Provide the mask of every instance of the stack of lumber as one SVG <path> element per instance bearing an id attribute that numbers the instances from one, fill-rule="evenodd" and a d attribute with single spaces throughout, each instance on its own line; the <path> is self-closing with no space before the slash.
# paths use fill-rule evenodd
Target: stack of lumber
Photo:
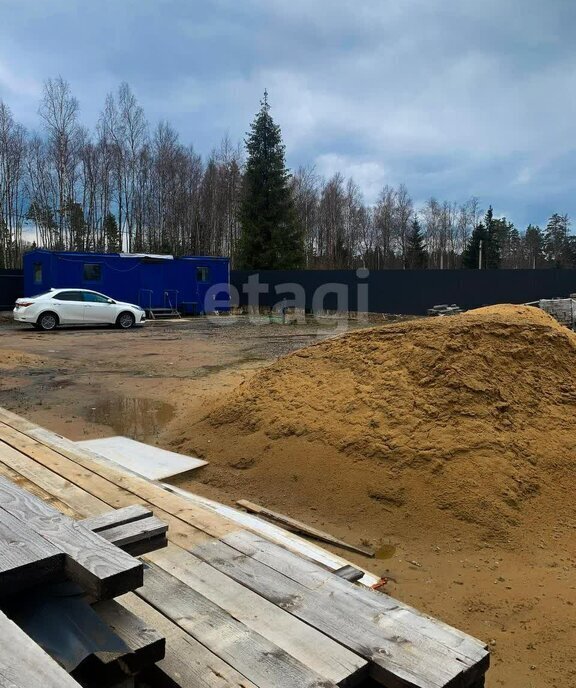
<path id="1" fill-rule="evenodd" d="M 64 514 L 81 520 L 111 543 L 117 542 L 113 527 L 99 517 L 107 511 L 140 505 L 168 526 L 168 546 L 145 555 L 144 585 L 114 601 L 166 637 L 166 655 L 146 679 L 151 685 L 214 688 L 327 688 L 337 686 L 381 685 L 390 688 L 481 688 L 490 657 L 483 643 L 388 596 L 360 586 L 291 551 L 249 531 L 234 522 L 155 483 L 94 459 L 88 451 L 7 411 L 0 408 L 0 473 L 38 496 Z M 139 518 L 123 524 L 138 529 Z M 158 537 L 151 528 L 149 542 Z"/>
<path id="2" fill-rule="evenodd" d="M 91 655 L 70 673 L 85 686 L 115 686 L 164 657 L 164 638 L 112 599 L 143 585 L 144 566 L 127 552 L 147 552 L 166 545 L 167 526 L 154 517 L 151 511 L 141 506 L 133 506 L 78 522 L 0 475 L 0 606 L 8 606 L 17 616 L 19 600 L 27 601 L 26 594 L 34 590 L 34 600 L 53 597 L 51 583 L 66 580 L 74 581 L 71 597 L 83 594 L 93 602 L 92 610 L 114 633 L 127 650 Z M 0 686 L 4 678 L 10 686 L 32 686 L 18 653 L 10 662 L 0 665 Z M 7 636 L 28 652 L 31 640 L 2 612 L 0 623 Z M 56 663 L 36 648 L 32 651 L 54 674 L 54 683 L 43 683 L 47 686 L 69 685 L 61 682 L 61 673 L 51 665 Z M 71 623 L 63 608 L 54 620 L 59 624 Z M 80 611 L 88 624 L 93 617 L 88 610 L 82 611 L 88 603 L 81 603 Z M 50 628 L 40 630 L 43 637 L 50 635 Z M 80 638 L 90 630 L 80 626 Z"/>

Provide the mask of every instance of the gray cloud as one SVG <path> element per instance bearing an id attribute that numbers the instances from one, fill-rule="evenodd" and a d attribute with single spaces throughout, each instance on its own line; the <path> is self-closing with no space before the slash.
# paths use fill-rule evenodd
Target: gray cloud
<path id="1" fill-rule="evenodd" d="M 204 3 L 181 0 L 98 0 L 0 0 L 0 95 L 28 127 L 38 126 L 36 112 L 43 79 L 59 73 L 69 80 L 81 103 L 83 121 L 94 125 L 106 93 L 127 79 L 143 104 L 151 124 L 166 118 L 180 131 L 182 139 L 206 155 L 226 132 L 236 141 L 244 137 L 265 86 L 269 90 L 274 116 L 282 127 L 290 165 L 313 163 L 326 176 L 337 170 L 353 175 L 371 201 L 383 184 L 405 183 L 419 202 L 431 195 L 460 201 L 473 194 L 522 225 L 530 221 L 541 222 L 554 211 L 576 213 L 574 194 L 576 95 L 576 57 L 570 45 L 576 22 L 576 4 L 562 0 L 474 0 L 366 0 L 360 3 L 347 0 L 213 0 Z"/>

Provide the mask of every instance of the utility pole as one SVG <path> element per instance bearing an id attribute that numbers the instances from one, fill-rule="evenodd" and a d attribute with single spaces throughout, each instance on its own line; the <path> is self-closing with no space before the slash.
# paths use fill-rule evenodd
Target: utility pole
<path id="1" fill-rule="evenodd" d="M 478 269 L 482 269 L 482 255 L 483 241 L 481 238 L 479 241 L 479 258 Z"/>

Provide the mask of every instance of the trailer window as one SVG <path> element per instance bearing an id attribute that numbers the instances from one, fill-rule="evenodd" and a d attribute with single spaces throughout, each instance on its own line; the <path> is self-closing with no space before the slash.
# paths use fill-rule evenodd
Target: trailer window
<path id="1" fill-rule="evenodd" d="M 208 282 L 209 278 L 209 268 L 207 267 L 197 267 L 196 270 L 196 278 L 197 282 Z"/>
<path id="2" fill-rule="evenodd" d="M 42 282 L 42 263 L 34 263 L 34 267 L 33 278 L 34 284 L 41 284 Z"/>
<path id="3" fill-rule="evenodd" d="M 85 263 L 83 267 L 83 277 L 84 281 L 97 282 L 101 281 L 101 264 Z"/>

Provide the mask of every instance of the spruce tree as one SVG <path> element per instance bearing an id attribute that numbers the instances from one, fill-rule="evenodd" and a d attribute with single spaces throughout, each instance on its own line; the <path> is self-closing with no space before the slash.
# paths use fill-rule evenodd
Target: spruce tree
<path id="1" fill-rule="evenodd" d="M 122 250 L 120 233 L 116 219 L 112 213 L 108 213 L 104 219 L 103 226 L 103 230 L 106 247 L 107 252 L 119 252 Z"/>
<path id="2" fill-rule="evenodd" d="M 407 239 L 405 267 L 412 269 L 423 269 L 427 267 L 428 259 L 428 255 L 425 246 L 424 238 L 417 218 L 414 218 Z"/>
<path id="3" fill-rule="evenodd" d="M 484 225 L 486 232 L 485 261 L 485 267 L 491 269 L 495 269 L 500 267 L 501 259 L 501 250 L 502 234 L 503 228 L 501 222 L 493 217 L 493 210 L 491 205 L 485 215 L 484 221 Z"/>
<path id="4" fill-rule="evenodd" d="M 87 225 L 84 216 L 82 205 L 74 201 L 70 200 L 65 207 L 65 211 L 68 218 L 70 242 L 74 250 L 78 251 L 82 251 L 86 249 Z"/>
<path id="5" fill-rule="evenodd" d="M 486 260 L 487 232 L 484 224 L 480 222 L 474 230 L 470 239 L 462 255 L 462 267 L 470 269 L 486 268 Z M 480 260 L 480 246 L 482 246 L 482 257 Z"/>
<path id="6" fill-rule="evenodd" d="M 238 254 L 239 267 L 247 269 L 291 269 L 304 267 L 304 246 L 303 235 L 297 223 L 289 182 L 291 176 L 285 165 L 284 147 L 279 126 L 275 124 L 269 112 L 270 108 L 265 91 L 261 107 L 254 120 L 245 143 L 248 155 L 244 177 L 244 192 L 240 210 L 240 220 L 242 228 Z"/>
<path id="7" fill-rule="evenodd" d="M 524 236 L 525 256 L 529 268 L 535 269 L 538 267 L 542 267 L 544 260 L 544 236 L 540 227 L 530 224 L 527 228 Z"/>
<path id="8" fill-rule="evenodd" d="M 570 255 L 568 234 L 570 222 L 568 215 L 561 215 L 555 213 L 549 218 L 544 237 L 544 249 L 546 258 L 550 265 L 557 268 L 566 267 L 570 262 L 571 257 Z"/>

